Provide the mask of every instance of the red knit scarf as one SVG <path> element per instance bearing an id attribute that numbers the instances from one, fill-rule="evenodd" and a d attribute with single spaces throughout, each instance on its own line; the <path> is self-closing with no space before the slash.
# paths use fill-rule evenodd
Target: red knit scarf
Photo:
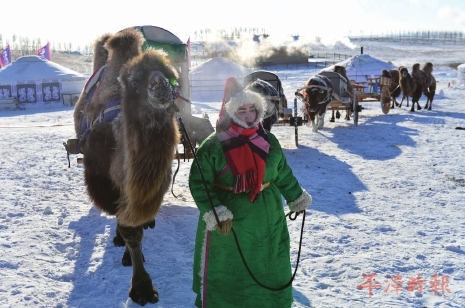
<path id="1" fill-rule="evenodd" d="M 261 124 L 261 123 L 254 128 L 246 129 L 231 123 L 228 129 L 217 134 L 222 146 L 228 164 L 235 179 L 234 186 L 234 193 L 246 192 L 251 194 L 250 202 L 253 202 L 260 191 L 265 172 L 266 160 L 270 145 L 266 133 Z"/>

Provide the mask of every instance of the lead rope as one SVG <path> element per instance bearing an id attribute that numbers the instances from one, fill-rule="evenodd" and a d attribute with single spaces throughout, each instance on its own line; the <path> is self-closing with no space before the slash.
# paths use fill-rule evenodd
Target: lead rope
<path id="1" fill-rule="evenodd" d="M 241 249 L 238 241 L 237 236 L 233 227 L 231 229 L 240 255 L 244 265 L 252 279 L 260 286 L 266 289 L 273 291 L 281 291 L 285 289 L 291 285 L 296 275 L 300 259 L 302 241 L 303 239 L 303 232 L 306 213 L 303 210 L 303 215 L 301 231 L 299 245 L 298 253 L 295 270 L 292 276 L 288 282 L 282 286 L 276 288 L 267 286 L 258 281 L 251 271 L 245 259 Z M 195 163 L 199 171 L 202 180 L 213 212 L 218 225 L 221 227 L 221 223 L 219 220 L 217 213 L 215 209 L 209 192 L 207 188 L 206 181 L 203 174 L 195 152 L 191 142 L 188 135 L 177 106 L 173 105 L 176 111 L 176 115 L 180 124 L 182 133 L 183 133 L 193 154 Z M 290 220 L 295 220 L 299 213 L 295 212 L 289 212 L 286 216 L 288 216 Z M 294 216 L 291 215 L 294 213 Z"/>

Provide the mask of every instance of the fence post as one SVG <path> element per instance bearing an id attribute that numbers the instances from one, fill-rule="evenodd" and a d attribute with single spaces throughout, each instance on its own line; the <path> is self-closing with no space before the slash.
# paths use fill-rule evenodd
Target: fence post
<path id="1" fill-rule="evenodd" d="M 297 148 L 298 146 L 298 128 L 297 111 L 297 97 L 295 97 L 294 100 L 294 118 L 295 136 L 295 142 Z"/>

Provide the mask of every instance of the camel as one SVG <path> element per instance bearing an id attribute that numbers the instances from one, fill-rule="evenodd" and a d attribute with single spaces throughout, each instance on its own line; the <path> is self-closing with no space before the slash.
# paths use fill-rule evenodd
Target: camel
<path id="1" fill-rule="evenodd" d="M 158 293 L 152 283 L 152 279 L 144 267 L 144 258 L 141 245 L 144 229 L 155 227 L 155 218 L 170 184 L 172 172 L 171 167 L 175 150 L 180 140 L 179 129 L 175 115 L 176 109 L 174 102 L 177 95 L 176 81 L 179 74 L 169 61 L 166 53 L 160 50 L 150 49 L 143 52 L 141 48 L 144 41 L 142 34 L 135 29 L 127 29 L 112 35 L 103 35 L 94 42 L 94 71 L 104 78 L 93 86 L 88 83 L 82 92 L 76 106 L 74 115 L 76 135 L 79 140 L 80 151 L 83 155 L 84 177 L 88 195 L 95 206 L 103 212 L 116 217 L 116 235 L 113 240 L 116 246 L 127 246 L 121 262 L 126 266 L 132 265 L 133 271 L 129 296 L 135 302 L 141 305 L 158 302 Z M 95 73 L 88 81 L 94 80 Z"/>
<path id="2" fill-rule="evenodd" d="M 395 69 L 387 70 L 383 69 L 381 73 L 381 76 L 390 78 L 391 82 L 389 89 L 390 95 L 392 100 L 391 109 L 394 109 L 395 107 L 400 105 L 397 101 L 397 96 L 398 98 L 401 92 L 400 81 L 399 82 L 400 78 L 399 70 L 393 70 Z"/>
<path id="3" fill-rule="evenodd" d="M 422 71 L 425 72 L 428 77 L 430 81 L 428 86 L 427 87 L 423 87 L 423 93 L 427 98 L 426 105 L 425 103 L 424 109 L 431 110 L 432 110 L 432 103 L 435 95 L 436 87 L 436 80 L 434 76 L 432 75 L 433 69 L 433 64 L 430 62 L 426 62 L 422 68 Z"/>
<path id="4" fill-rule="evenodd" d="M 401 66 L 398 68 L 399 72 L 399 82 L 403 95 L 403 97 L 399 106 L 401 108 L 404 98 L 407 98 L 407 108 L 408 106 L 408 97 L 412 97 L 417 88 L 417 85 L 414 79 L 411 75 L 408 70 L 406 66 Z M 412 107 L 413 109 L 413 104 Z"/>
<path id="5" fill-rule="evenodd" d="M 415 111 L 414 108 L 415 102 L 417 105 L 417 110 L 421 110 L 420 103 L 419 105 L 419 100 L 424 93 L 427 98 L 427 107 L 430 101 L 430 109 L 432 104 L 435 93 L 436 84 L 434 79 L 434 87 L 433 84 L 433 76 L 431 73 L 433 69 L 433 66 L 431 62 L 427 62 L 424 67 L 425 67 L 427 71 L 420 69 L 420 64 L 415 62 L 412 66 L 412 76 L 416 83 L 417 87 L 412 96 L 412 107 L 410 111 Z"/>

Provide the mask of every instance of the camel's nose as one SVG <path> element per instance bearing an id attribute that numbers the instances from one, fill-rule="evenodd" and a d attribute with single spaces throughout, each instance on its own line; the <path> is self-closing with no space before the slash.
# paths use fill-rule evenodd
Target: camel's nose
<path id="1" fill-rule="evenodd" d="M 155 90 L 161 87 L 166 88 L 169 84 L 168 80 L 162 76 L 155 76 L 152 80 L 150 86 L 151 89 L 154 90 Z"/>

